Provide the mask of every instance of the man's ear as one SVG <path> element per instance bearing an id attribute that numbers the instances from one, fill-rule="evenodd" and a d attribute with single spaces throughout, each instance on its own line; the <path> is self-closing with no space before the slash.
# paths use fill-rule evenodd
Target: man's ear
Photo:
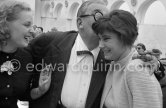
<path id="1" fill-rule="evenodd" d="M 77 25 L 78 29 L 84 28 L 83 27 L 83 23 L 81 18 L 77 18 Z"/>

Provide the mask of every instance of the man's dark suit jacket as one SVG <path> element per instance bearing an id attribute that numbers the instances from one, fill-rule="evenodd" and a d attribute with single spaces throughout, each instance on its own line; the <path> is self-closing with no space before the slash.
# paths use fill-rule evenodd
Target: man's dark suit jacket
<path id="1" fill-rule="evenodd" d="M 71 50 L 75 42 L 78 33 L 75 31 L 71 31 L 67 32 L 63 32 L 45 33 L 33 40 L 29 46 L 31 52 L 34 58 L 34 63 L 37 64 L 35 68 L 39 69 L 42 66 L 38 64 L 41 63 L 52 64 L 54 69 L 53 68 L 51 84 L 50 88 L 47 93 L 40 98 L 36 100 L 30 101 L 30 108 L 57 108 L 57 104 L 61 97 L 61 93 L 65 76 L 66 74 L 66 65 L 68 64 L 70 56 Z M 104 84 L 107 71 L 109 66 L 103 58 L 103 54 L 102 51 L 100 51 L 95 64 L 88 94 L 85 107 L 88 108 L 99 108 L 100 104 L 101 97 Z M 35 77 L 33 85 L 34 87 L 37 86 L 39 77 L 39 71 L 36 71 Z"/>

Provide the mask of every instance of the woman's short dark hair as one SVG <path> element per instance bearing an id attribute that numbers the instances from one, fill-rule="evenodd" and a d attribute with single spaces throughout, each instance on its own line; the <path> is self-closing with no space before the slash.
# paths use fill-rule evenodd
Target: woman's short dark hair
<path id="1" fill-rule="evenodd" d="M 31 11 L 31 9 L 29 5 L 24 2 L 17 1 L 13 0 L 5 0 L 1 2 L 0 5 L 0 45 L 4 43 L 3 42 L 10 38 L 10 31 L 7 25 L 7 22 L 13 21 L 17 19 L 18 18 L 18 14 L 23 11 Z"/>
<path id="2" fill-rule="evenodd" d="M 92 28 L 97 35 L 100 34 L 101 34 L 106 31 L 113 32 L 117 34 L 118 36 L 118 37 L 123 44 L 128 46 L 132 46 L 136 39 L 138 35 L 137 21 L 135 17 L 129 12 L 122 10 L 114 10 L 112 11 L 108 14 L 104 15 L 104 16 L 94 23 L 93 22 Z"/>

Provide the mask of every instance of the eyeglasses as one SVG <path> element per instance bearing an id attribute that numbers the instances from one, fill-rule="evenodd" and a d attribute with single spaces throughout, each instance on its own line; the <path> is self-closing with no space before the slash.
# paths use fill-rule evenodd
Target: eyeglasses
<path id="1" fill-rule="evenodd" d="M 83 18 L 84 17 L 93 16 L 95 21 L 96 21 L 101 17 L 103 17 L 103 14 L 99 11 L 95 12 L 96 13 L 89 15 L 91 14 L 80 15 L 79 17 Z"/>

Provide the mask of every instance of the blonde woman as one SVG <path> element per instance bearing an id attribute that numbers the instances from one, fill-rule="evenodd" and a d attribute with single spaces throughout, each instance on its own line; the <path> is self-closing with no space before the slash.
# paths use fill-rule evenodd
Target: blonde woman
<path id="1" fill-rule="evenodd" d="M 22 48 L 27 46 L 29 42 L 28 39 L 31 35 L 30 29 L 32 24 L 32 12 L 28 5 L 22 2 L 20 2 L 12 0 L 4 0 L 4 1 L 0 3 L 0 108 L 18 108 L 17 104 L 17 100 L 28 100 L 35 99 L 41 96 L 48 90 L 50 82 L 50 73 L 48 76 L 44 75 L 41 71 L 41 75 L 39 83 L 39 87 L 31 90 L 31 83 L 33 79 L 33 71 L 27 68 L 28 64 L 32 63 L 32 59 L 31 54 L 27 51 Z M 42 80 L 46 78 L 45 82 Z"/>

